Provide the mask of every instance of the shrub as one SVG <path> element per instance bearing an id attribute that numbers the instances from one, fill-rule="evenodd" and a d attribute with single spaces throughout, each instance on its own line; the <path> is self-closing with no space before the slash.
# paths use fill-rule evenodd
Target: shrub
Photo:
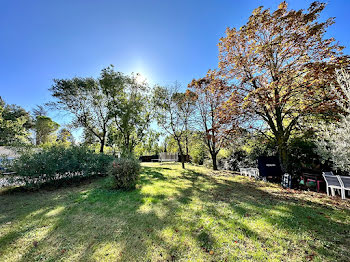
<path id="1" fill-rule="evenodd" d="M 98 175 L 105 175 L 110 162 L 114 159 L 112 156 L 97 153 L 83 146 L 68 146 L 61 144 L 56 144 L 49 147 L 45 147 L 39 150 L 34 150 L 23 152 L 19 158 L 13 161 L 12 168 L 17 174 L 16 182 L 19 184 L 23 184 L 29 187 L 36 187 L 42 184 L 52 182 L 56 185 L 73 180 L 79 180 L 80 178 Z"/>
<path id="2" fill-rule="evenodd" d="M 112 162 L 109 168 L 108 174 L 112 178 L 113 182 L 113 188 L 118 189 L 129 190 L 134 189 L 139 178 L 139 175 L 141 167 L 139 161 L 133 158 L 120 158 Z"/>
<path id="3" fill-rule="evenodd" d="M 293 175 L 298 175 L 302 172 L 306 170 L 313 172 L 316 172 L 317 170 L 321 170 L 326 167 L 326 165 L 322 165 L 320 161 L 320 156 L 316 152 L 316 145 L 312 140 L 301 137 L 299 138 L 294 138 L 290 139 L 289 148 L 289 155 L 290 169 Z"/>
<path id="4" fill-rule="evenodd" d="M 242 150 L 236 150 L 238 151 L 233 151 L 230 155 L 230 156 L 224 159 L 220 159 L 219 164 L 220 168 L 228 170 L 237 171 L 241 168 L 248 167 L 256 167 L 256 161 L 253 159 L 251 157 L 246 151 Z"/>
<path id="5" fill-rule="evenodd" d="M 334 170 L 345 172 L 347 173 L 350 172 L 350 115 L 347 116 L 342 116 L 341 120 L 337 123 L 325 124 L 319 126 L 318 134 L 318 138 L 319 139 L 315 140 L 316 146 L 315 151 L 320 157 L 323 163 L 330 162 Z"/>

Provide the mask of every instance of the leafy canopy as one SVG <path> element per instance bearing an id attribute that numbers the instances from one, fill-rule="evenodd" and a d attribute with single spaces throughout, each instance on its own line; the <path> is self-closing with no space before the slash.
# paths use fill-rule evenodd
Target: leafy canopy
<path id="1" fill-rule="evenodd" d="M 253 127 L 260 122 L 272 132 L 270 139 L 276 141 L 283 164 L 287 162 L 285 149 L 290 136 L 300 122 L 311 115 L 327 112 L 334 109 L 336 97 L 331 94 L 327 88 L 330 84 L 335 84 L 334 69 L 343 63 L 347 63 L 347 57 L 343 56 L 342 51 L 343 47 L 338 45 L 333 38 L 325 38 L 326 29 L 334 23 L 334 17 L 319 23 L 318 18 L 325 7 L 325 3 L 313 2 L 307 10 L 288 10 L 286 2 L 282 2 L 274 12 L 260 7 L 254 10 L 247 23 L 238 30 L 234 28 L 227 28 L 225 37 L 221 38 L 219 44 L 219 61 L 220 75 L 230 83 L 225 89 L 231 96 L 224 105 L 222 117 L 223 121 L 231 121 L 234 115 L 237 119 L 242 118 Z"/>

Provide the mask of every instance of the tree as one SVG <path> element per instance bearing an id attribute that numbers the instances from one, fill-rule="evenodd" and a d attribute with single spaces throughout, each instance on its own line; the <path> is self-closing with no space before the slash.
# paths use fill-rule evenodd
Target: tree
<path id="1" fill-rule="evenodd" d="M 173 94 L 173 98 L 177 105 L 181 115 L 182 115 L 185 132 L 184 131 L 184 135 L 185 151 L 187 157 L 189 154 L 189 144 L 190 128 L 193 123 L 193 121 L 192 117 L 194 114 L 195 108 L 196 94 L 189 90 L 188 90 L 184 93 L 178 92 Z"/>
<path id="2" fill-rule="evenodd" d="M 36 107 L 32 109 L 32 111 L 35 119 L 38 116 L 47 116 L 48 113 L 46 108 L 45 107 L 41 105 L 37 105 Z"/>
<path id="3" fill-rule="evenodd" d="M 95 135 L 93 134 L 88 130 L 84 128 L 83 127 L 82 139 L 82 143 L 87 146 L 92 145 L 98 145 L 99 143 L 99 141 Z M 111 132 L 108 132 L 108 136 L 110 133 Z M 107 140 L 108 142 L 108 139 Z"/>
<path id="4" fill-rule="evenodd" d="M 55 122 L 50 118 L 46 116 L 37 116 L 36 119 L 34 128 L 35 130 L 36 141 L 36 145 L 39 145 L 55 141 L 55 133 L 58 129 L 59 128 L 59 124 Z"/>
<path id="5" fill-rule="evenodd" d="M 327 27 L 334 23 L 335 19 L 331 18 L 324 22 L 317 21 L 326 4 L 318 2 L 313 2 L 307 10 L 287 10 L 287 4 L 283 1 L 275 12 L 260 7 L 254 10 L 247 23 L 238 30 L 234 28 L 226 30 L 226 36 L 220 39 L 219 46 L 219 66 L 221 76 L 231 83 L 223 89 L 230 94 L 230 98 L 223 105 L 222 121 L 232 121 L 232 116 L 243 117 L 253 128 L 261 122 L 270 131 L 264 134 L 275 142 L 283 170 L 288 172 L 288 142 L 291 135 L 297 128 L 299 123 L 312 115 L 325 114 L 335 108 L 335 97 L 326 89 L 330 84 L 335 83 L 334 70 L 341 62 L 346 63 L 347 59 L 340 51 L 344 48 L 337 44 L 333 38 L 328 39 L 324 38 Z"/>
<path id="6" fill-rule="evenodd" d="M 74 143 L 74 138 L 71 132 L 66 128 L 62 128 L 58 131 L 57 140 L 64 143 L 68 142 L 73 143 Z"/>
<path id="7" fill-rule="evenodd" d="M 335 101 L 337 102 L 337 103 L 344 112 L 345 113 L 350 114 L 350 66 L 344 66 L 339 69 L 336 69 L 335 72 L 338 85 L 339 86 L 331 86 L 331 89 L 339 99 Z"/>
<path id="8" fill-rule="evenodd" d="M 135 151 L 136 155 L 155 155 L 159 154 L 160 150 L 160 147 L 158 143 L 159 141 L 160 133 L 153 130 L 148 130 L 143 139 L 142 143 L 138 144 L 135 148 Z"/>
<path id="9" fill-rule="evenodd" d="M 349 172 L 350 170 L 350 114 L 342 118 L 338 123 L 334 123 L 324 124 L 320 125 L 318 129 L 318 137 L 315 141 L 316 147 L 317 145 L 316 152 L 320 156 L 323 161 L 330 161 L 334 169 Z"/>
<path id="10" fill-rule="evenodd" d="M 119 72 L 115 72 L 112 68 L 105 68 L 102 73 L 101 84 L 104 88 L 104 90 L 110 97 L 108 105 L 110 116 L 114 124 L 113 132 L 110 137 L 114 143 L 117 143 L 121 150 L 123 155 L 132 155 L 135 147 L 137 145 L 142 141 L 147 131 L 150 124 L 150 118 L 151 114 L 150 103 L 148 92 L 149 87 L 146 82 L 137 82 L 137 75 L 126 76 Z M 117 85 L 108 85 L 108 82 L 117 82 Z"/>
<path id="11" fill-rule="evenodd" d="M 338 105 L 343 109 L 344 115 L 341 115 L 340 120 L 334 123 L 323 123 L 318 126 L 318 132 L 317 130 L 318 137 L 315 141 L 317 148 L 316 152 L 320 155 L 323 161 L 330 161 L 333 165 L 333 169 L 349 172 L 350 170 L 350 73 L 350 69 L 343 67 L 343 68 L 336 70 L 337 81 L 339 85 L 339 89 L 334 86 L 332 87 L 332 91 L 340 98 L 338 101 Z"/>
<path id="12" fill-rule="evenodd" d="M 186 131 L 186 117 L 183 112 L 179 103 L 179 88 L 177 84 L 168 88 L 160 87 L 159 86 L 154 89 L 154 93 L 153 102 L 156 108 L 156 117 L 158 125 L 162 127 L 165 132 L 172 136 L 176 141 L 180 155 L 182 166 L 182 168 L 185 168 L 185 162 L 184 149 L 182 143 L 184 139 Z"/>
<path id="13" fill-rule="evenodd" d="M 70 79 L 55 79 L 54 84 L 50 89 L 52 96 L 59 101 L 50 104 L 57 108 L 65 110 L 71 113 L 74 117 L 73 123 L 78 127 L 83 127 L 88 132 L 94 135 L 98 140 L 100 144 L 100 152 L 103 152 L 106 141 L 108 131 L 108 127 L 111 121 L 110 111 L 108 107 L 109 99 L 108 93 L 104 91 L 108 88 L 115 88 L 119 83 L 104 79 L 103 69 L 102 71 L 100 79 L 96 80 L 92 78 L 81 78 L 77 77 Z"/>
<path id="14" fill-rule="evenodd" d="M 28 143 L 29 134 L 28 130 L 32 127 L 32 120 L 29 113 L 19 106 L 6 104 L 0 96 L 0 145 L 12 145 L 20 143 Z"/>
<path id="15" fill-rule="evenodd" d="M 165 152 L 174 153 L 178 153 L 179 151 L 177 142 L 173 136 L 168 134 L 169 135 L 165 136 L 163 143 L 163 151 Z M 184 148 L 184 145 L 182 141 L 182 145 Z"/>
<path id="16" fill-rule="evenodd" d="M 187 86 L 196 94 L 196 102 L 197 112 L 199 115 L 196 119 L 201 132 L 203 133 L 203 139 L 211 156 L 213 169 L 217 171 L 217 155 L 227 140 L 229 134 L 236 129 L 224 123 L 220 123 L 220 119 L 219 110 L 222 104 L 226 101 L 227 97 L 226 93 L 222 92 L 226 84 L 223 80 L 216 77 L 216 72 L 209 70 L 207 76 L 197 80 L 193 79 L 192 82 Z"/>
<path id="17" fill-rule="evenodd" d="M 205 160 L 208 156 L 208 149 L 206 148 L 206 144 L 204 140 L 203 139 L 203 132 L 196 131 L 192 131 L 190 132 L 189 141 L 189 153 L 191 162 L 195 163 L 196 164 L 203 165 Z"/>

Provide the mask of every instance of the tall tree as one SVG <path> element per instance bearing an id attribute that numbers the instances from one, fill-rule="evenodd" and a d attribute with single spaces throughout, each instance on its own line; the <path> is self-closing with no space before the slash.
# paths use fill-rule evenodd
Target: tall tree
<path id="1" fill-rule="evenodd" d="M 59 128 L 59 124 L 54 121 L 50 118 L 46 116 L 37 116 L 36 119 L 34 129 L 35 131 L 36 145 L 39 145 L 55 141 L 55 133 L 58 129 Z"/>
<path id="2" fill-rule="evenodd" d="M 21 107 L 14 105 L 6 104 L 0 96 L 0 145 L 12 145 L 20 143 L 28 143 L 29 139 L 29 129 L 33 127 L 33 122 L 30 114 Z"/>
<path id="3" fill-rule="evenodd" d="M 57 140 L 65 143 L 66 142 L 74 143 L 74 138 L 70 130 L 66 128 L 62 128 L 58 131 Z"/>
<path id="4" fill-rule="evenodd" d="M 313 2 L 307 10 L 287 10 L 287 2 L 282 2 L 276 11 L 271 13 L 269 9 L 258 8 L 254 10 L 247 23 L 238 30 L 234 28 L 226 30 L 226 36 L 220 39 L 219 46 L 219 64 L 221 76 L 231 82 L 225 89 L 231 96 L 223 106 L 222 120 L 231 120 L 233 115 L 243 116 L 247 120 L 253 120 L 255 124 L 261 122 L 271 131 L 265 134 L 276 143 L 279 157 L 284 171 L 288 171 L 288 142 L 291 135 L 298 127 L 298 123 L 313 114 L 327 113 L 327 111 L 334 107 L 334 97 L 328 92 L 327 88 L 331 83 L 335 83 L 334 68 L 346 60 L 341 51 L 344 48 L 338 45 L 333 38 L 325 39 L 325 34 L 327 27 L 334 23 L 334 19 L 330 18 L 324 22 L 318 22 L 318 18 L 325 7 L 325 3 Z"/>
<path id="5" fill-rule="evenodd" d="M 36 107 L 32 109 L 32 112 L 35 118 L 38 116 L 47 116 L 48 113 L 46 108 L 44 107 L 46 106 L 40 105 L 36 105 Z"/>
<path id="6" fill-rule="evenodd" d="M 196 117 L 197 125 L 203 134 L 203 138 L 211 157 L 213 169 L 217 171 L 217 155 L 226 142 L 230 134 L 235 130 L 235 126 L 232 126 L 233 122 L 225 123 L 221 123 L 220 120 L 219 110 L 221 106 L 227 99 L 227 93 L 220 91 L 225 89 L 226 82 L 217 77 L 215 71 L 209 70 L 206 76 L 197 80 L 193 79 L 191 83 L 187 86 L 196 94 L 196 105 L 198 117 Z"/>
<path id="7" fill-rule="evenodd" d="M 77 77 L 70 79 L 55 79 L 54 84 L 50 89 L 52 96 L 58 100 L 51 104 L 57 108 L 65 110 L 71 113 L 74 117 L 73 121 L 76 126 L 81 127 L 95 136 L 98 140 L 100 144 L 100 152 L 103 152 L 106 141 L 108 131 L 108 127 L 111 121 L 110 111 L 108 107 L 109 99 L 108 93 L 104 92 L 106 88 L 112 88 L 119 83 L 105 81 L 103 87 L 101 85 L 104 75 L 102 70 L 101 78 L 97 80 L 92 78 L 81 78 Z"/>
<path id="8" fill-rule="evenodd" d="M 164 131 L 173 137 L 176 141 L 180 155 L 182 166 L 182 168 L 185 168 L 185 161 L 184 150 L 182 142 L 184 139 L 186 132 L 186 118 L 183 113 L 181 109 L 181 104 L 179 104 L 179 88 L 177 84 L 168 88 L 160 87 L 159 86 L 154 89 L 154 104 L 156 108 L 156 117 L 158 125 L 161 126 Z"/>
<path id="9" fill-rule="evenodd" d="M 183 118 L 184 128 L 185 129 L 184 136 L 185 152 L 187 157 L 189 154 L 189 142 L 190 130 L 193 124 L 193 117 L 195 109 L 195 106 L 196 94 L 189 90 L 187 90 L 187 91 L 183 93 L 179 92 L 173 94 L 173 98 L 176 103 L 177 103 L 178 109 Z"/>
<path id="10" fill-rule="evenodd" d="M 108 85 L 115 88 L 110 88 L 106 85 L 105 91 L 110 97 L 108 106 L 113 123 L 115 127 L 113 133 L 110 137 L 121 149 L 123 155 L 132 155 L 135 147 L 137 145 L 142 141 L 147 131 L 150 124 L 150 118 L 151 114 L 150 102 L 148 93 L 148 84 L 145 82 L 138 82 L 138 75 L 127 76 L 113 70 L 113 68 L 108 68 L 103 71 L 101 79 L 106 80 L 100 84 L 105 87 L 105 82 L 115 81 L 119 85 Z"/>
<path id="11" fill-rule="evenodd" d="M 334 123 L 323 123 L 319 125 L 317 132 L 318 136 L 315 142 L 317 148 L 317 152 L 324 161 L 330 161 L 334 169 L 349 172 L 350 170 L 350 68 L 343 68 L 336 70 L 336 74 L 339 87 L 340 88 L 332 87 L 333 91 L 339 97 L 338 104 L 343 110 L 344 115 L 340 115 L 340 120 Z"/>

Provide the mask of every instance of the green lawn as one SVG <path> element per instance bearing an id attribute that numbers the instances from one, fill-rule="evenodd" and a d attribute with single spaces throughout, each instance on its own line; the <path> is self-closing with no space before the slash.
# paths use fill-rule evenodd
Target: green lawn
<path id="1" fill-rule="evenodd" d="M 333 199 L 321 194 L 283 190 L 277 185 L 257 181 L 225 172 L 212 172 L 207 169 L 191 166 L 183 172 L 178 164 L 167 164 L 161 165 L 153 163 L 144 165 L 140 183 L 134 192 L 123 192 L 107 190 L 105 177 L 73 186 L 52 190 L 43 190 L 36 192 L 15 192 L 3 189 L 0 193 L 0 261 L 267 261 L 350 261 L 350 201 L 342 201 L 338 198 Z"/>

